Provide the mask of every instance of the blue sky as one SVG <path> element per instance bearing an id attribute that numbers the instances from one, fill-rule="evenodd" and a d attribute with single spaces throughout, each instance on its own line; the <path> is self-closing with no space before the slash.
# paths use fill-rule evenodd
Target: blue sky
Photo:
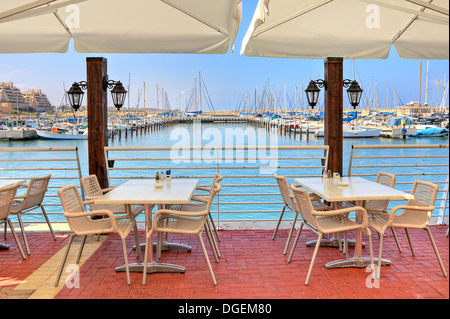
<path id="1" fill-rule="evenodd" d="M 306 88 L 310 78 L 323 77 L 323 60 L 259 58 L 240 56 L 241 43 L 251 21 L 258 0 L 243 0 L 243 17 L 240 29 L 236 40 L 234 53 L 219 55 L 132 54 L 83 54 L 75 52 L 72 47 L 67 54 L 0 54 L 0 81 L 11 81 L 24 91 L 31 88 L 41 88 L 53 104 L 58 107 L 64 94 L 64 83 L 67 90 L 74 81 L 86 80 L 86 57 L 101 56 L 108 59 L 108 72 L 110 79 L 119 80 L 127 85 L 130 76 L 130 104 L 133 108 L 138 102 L 138 93 L 146 83 L 146 107 L 156 106 L 156 85 L 164 89 L 168 96 L 171 107 L 176 108 L 178 97 L 184 94 L 188 100 L 194 87 L 194 78 L 201 72 L 211 99 L 216 110 L 226 110 L 236 108 L 240 98 L 245 92 L 253 97 L 256 88 L 260 93 L 269 79 L 271 89 L 285 89 L 292 98 L 296 85 L 300 92 L 303 84 Z M 389 89 L 389 106 L 393 104 L 394 88 L 397 95 L 398 103 L 406 104 L 410 101 L 417 101 L 419 97 L 419 80 L 420 62 L 422 62 L 422 104 L 425 100 L 425 85 L 427 64 L 427 60 L 410 60 L 399 58 L 393 47 L 389 58 L 385 60 L 355 60 L 357 75 L 366 93 L 375 91 L 380 107 L 385 105 L 386 93 Z M 437 98 L 437 84 L 439 79 L 439 104 L 442 99 L 444 80 L 449 78 L 449 60 L 430 60 L 429 68 L 428 103 L 435 106 Z M 344 77 L 352 78 L 352 60 L 344 61 Z M 143 96 L 141 95 L 139 106 L 143 107 Z"/>

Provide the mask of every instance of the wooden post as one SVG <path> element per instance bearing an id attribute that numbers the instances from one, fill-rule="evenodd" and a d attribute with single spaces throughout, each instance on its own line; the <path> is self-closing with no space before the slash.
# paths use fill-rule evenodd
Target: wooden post
<path id="1" fill-rule="evenodd" d="M 107 77 L 107 60 L 104 58 L 86 58 L 87 68 L 87 81 L 88 85 L 87 94 L 88 123 L 89 127 L 88 140 L 89 164 L 89 174 L 95 174 L 102 188 L 108 187 L 106 166 L 104 154 L 104 147 L 108 146 L 107 117 L 107 88 L 104 87 L 103 82 L 104 78 Z"/>
<path id="2" fill-rule="evenodd" d="M 329 146 L 328 169 L 335 173 L 339 173 L 342 177 L 343 169 L 343 58 L 327 58 L 325 61 L 325 80 L 327 84 L 327 88 L 325 90 L 325 108 L 324 131 L 324 144 Z"/>

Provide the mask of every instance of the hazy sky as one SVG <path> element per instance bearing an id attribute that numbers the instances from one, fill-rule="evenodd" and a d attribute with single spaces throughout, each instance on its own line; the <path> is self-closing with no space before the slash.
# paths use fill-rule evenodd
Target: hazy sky
<path id="1" fill-rule="evenodd" d="M 86 80 L 86 57 L 101 56 L 108 59 L 108 72 L 110 79 L 119 80 L 126 86 L 130 82 L 130 106 L 135 107 L 138 102 L 138 96 L 146 82 L 146 107 L 154 107 L 156 103 L 156 84 L 166 92 L 172 109 L 177 107 L 178 98 L 189 99 L 194 87 L 194 79 L 200 71 L 213 104 L 216 110 L 232 109 L 237 107 L 241 96 L 246 93 L 250 94 L 253 100 L 255 89 L 261 92 L 269 79 L 270 90 L 287 90 L 292 104 L 296 85 L 301 92 L 302 84 L 306 88 L 310 78 L 323 77 L 323 60 L 259 58 L 240 56 L 241 44 L 252 18 L 258 0 L 243 0 L 243 18 L 236 41 L 234 53 L 230 52 L 225 55 L 133 54 L 83 54 L 75 52 L 72 47 L 65 54 L 0 54 L 0 82 L 11 81 L 23 91 L 32 88 L 40 88 L 47 94 L 52 104 L 59 107 L 64 94 L 64 85 L 67 90 L 73 82 Z M 388 60 L 355 60 L 356 75 L 366 92 L 376 92 L 380 107 L 385 106 L 386 92 L 389 91 L 389 105 L 392 106 L 394 89 L 398 96 L 398 103 L 406 104 L 410 101 L 417 101 L 419 97 L 419 81 L 420 62 L 422 62 L 422 104 L 425 100 L 425 85 L 427 60 L 408 60 L 400 58 L 393 47 Z M 429 66 L 428 104 L 435 105 L 437 98 L 437 84 L 439 80 L 439 103 L 441 103 L 444 86 L 449 77 L 449 60 L 430 60 Z M 352 60 L 344 61 L 344 77 L 352 78 Z M 141 94 L 139 105 L 143 108 L 144 98 Z M 448 93 L 445 105 L 448 105 Z M 205 104 L 204 110 L 209 110 Z"/>

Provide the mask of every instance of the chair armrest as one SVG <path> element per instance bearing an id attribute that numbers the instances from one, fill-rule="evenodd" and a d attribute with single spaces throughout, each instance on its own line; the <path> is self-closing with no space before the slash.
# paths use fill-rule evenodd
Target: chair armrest
<path id="1" fill-rule="evenodd" d="M 428 211 L 433 211 L 435 208 L 435 206 L 420 206 L 402 205 L 398 205 L 394 207 L 393 207 L 390 212 L 389 215 L 389 221 L 387 222 L 391 223 L 393 222 L 397 212 L 401 210 L 403 210 L 404 211 L 400 214 L 398 215 L 400 216 L 406 213 L 407 210 L 415 210 L 427 212 Z"/>
<path id="2" fill-rule="evenodd" d="M 112 190 L 118 186 L 112 186 L 114 187 L 110 187 L 108 188 L 102 189 L 103 194 L 104 194 Z"/>
<path id="3" fill-rule="evenodd" d="M 207 203 L 209 198 L 210 197 L 204 196 L 194 196 L 190 199 L 193 201 L 201 202 L 203 203 Z"/>
<path id="4" fill-rule="evenodd" d="M 206 187 L 199 186 L 195 189 L 198 190 L 200 190 L 209 192 L 212 190 L 210 188 Z"/>
<path id="5" fill-rule="evenodd" d="M 13 198 L 16 199 L 25 199 L 26 197 L 26 195 L 24 194 L 20 195 L 17 195 Z"/>
<path id="6" fill-rule="evenodd" d="M 82 205 L 89 205 L 94 204 L 94 199 L 98 197 L 93 197 L 93 199 L 90 199 L 87 197 L 88 200 L 82 202 Z"/>
<path id="7" fill-rule="evenodd" d="M 327 211 L 316 211 L 315 210 L 314 215 L 318 217 L 330 217 L 345 214 L 347 214 L 351 212 L 358 212 L 362 213 L 363 222 L 362 224 L 364 228 L 368 228 L 368 217 L 367 212 L 363 207 L 359 206 L 355 206 L 355 207 L 346 208 L 342 209 Z"/>
<path id="8" fill-rule="evenodd" d="M 67 218 L 87 217 L 94 216 L 105 216 L 105 215 L 113 219 L 115 219 L 114 215 L 111 211 L 107 210 L 93 210 L 95 211 L 71 213 L 66 213 L 66 211 L 63 215 Z"/>

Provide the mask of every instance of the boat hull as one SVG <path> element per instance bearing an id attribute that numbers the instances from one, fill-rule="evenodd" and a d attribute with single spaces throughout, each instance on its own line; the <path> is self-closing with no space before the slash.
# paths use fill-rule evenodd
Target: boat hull
<path id="1" fill-rule="evenodd" d="M 86 140 L 88 139 L 88 135 L 80 134 L 75 134 L 55 133 L 40 130 L 36 130 L 37 135 L 41 138 L 43 139 L 62 140 Z"/>

